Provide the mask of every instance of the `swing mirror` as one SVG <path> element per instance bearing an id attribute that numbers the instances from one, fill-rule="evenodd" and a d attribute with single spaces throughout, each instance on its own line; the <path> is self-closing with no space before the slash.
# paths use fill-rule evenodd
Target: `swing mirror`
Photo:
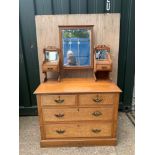
<path id="1" fill-rule="evenodd" d="M 93 64 L 93 43 L 92 39 L 93 33 L 92 35 L 93 25 L 88 26 L 84 25 L 86 26 L 59 26 L 60 34 L 60 43 L 62 60 L 62 64 L 64 69 L 73 68 L 92 68 Z"/>

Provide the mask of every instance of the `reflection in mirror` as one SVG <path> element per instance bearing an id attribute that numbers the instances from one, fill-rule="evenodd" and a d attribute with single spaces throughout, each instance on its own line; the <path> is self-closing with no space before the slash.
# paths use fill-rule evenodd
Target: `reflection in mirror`
<path id="1" fill-rule="evenodd" d="M 51 51 L 53 52 L 49 51 L 45 51 L 45 60 L 48 61 L 54 61 L 58 60 L 58 52 L 56 51 Z"/>
<path id="2" fill-rule="evenodd" d="M 91 30 L 86 28 L 78 28 L 74 29 L 68 28 L 70 29 L 63 29 L 62 32 L 62 42 L 63 60 L 63 64 L 65 67 L 72 66 L 90 66 L 91 64 Z"/>
<path id="3" fill-rule="evenodd" d="M 96 50 L 96 59 L 99 60 L 103 60 L 108 59 L 108 55 L 107 50 Z"/>

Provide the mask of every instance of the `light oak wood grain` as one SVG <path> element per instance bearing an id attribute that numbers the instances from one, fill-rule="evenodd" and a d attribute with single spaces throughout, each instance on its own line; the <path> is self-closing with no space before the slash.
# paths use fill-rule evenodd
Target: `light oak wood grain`
<path id="1" fill-rule="evenodd" d="M 42 148 L 43 147 L 56 147 L 65 146 L 69 147 L 76 146 L 101 146 L 105 145 L 114 146 L 118 143 L 117 142 L 116 138 L 99 138 L 95 137 L 97 138 L 70 138 L 66 139 L 68 138 L 64 139 L 65 138 L 61 139 L 51 139 L 41 140 L 40 144 Z"/>
<path id="2" fill-rule="evenodd" d="M 76 95 L 61 95 L 57 94 L 59 95 L 42 95 L 41 97 L 42 103 L 41 101 L 42 105 L 52 105 L 50 106 L 54 105 L 55 106 L 74 105 L 76 104 Z"/>
<path id="3" fill-rule="evenodd" d="M 45 135 L 47 139 L 49 138 L 53 138 L 74 137 L 110 137 L 112 133 L 111 132 L 112 127 L 112 123 L 98 123 L 94 122 L 96 123 L 82 123 L 66 124 L 57 124 L 45 125 Z"/>
<path id="4" fill-rule="evenodd" d="M 98 65 L 97 63 L 96 68 L 96 70 L 103 71 L 111 71 L 112 70 L 111 66 L 107 65 Z"/>
<path id="5" fill-rule="evenodd" d="M 95 94 L 83 94 L 79 95 L 79 105 L 97 105 L 95 106 L 99 105 L 108 104 L 113 104 L 114 97 L 113 93 L 97 93 Z"/>
<path id="6" fill-rule="evenodd" d="M 55 81 L 48 81 L 40 85 L 35 92 L 37 96 L 38 111 L 39 115 L 41 136 L 41 147 L 56 146 L 63 146 L 102 145 L 116 145 L 116 136 L 117 128 L 118 112 L 119 94 L 121 91 L 112 81 L 108 80 L 99 80 L 96 82 L 91 78 L 64 78 L 61 82 Z"/>
<path id="7" fill-rule="evenodd" d="M 93 120 L 112 121 L 113 111 L 113 107 L 108 107 L 104 108 L 104 107 L 95 108 L 91 108 L 87 107 L 88 108 L 44 108 L 42 109 L 43 115 L 43 119 L 45 123 L 48 122 L 54 122 L 71 121 L 88 121 Z"/>
<path id="8" fill-rule="evenodd" d="M 42 72 L 56 71 L 60 71 L 59 70 L 57 65 L 42 65 Z"/>
<path id="9" fill-rule="evenodd" d="M 119 101 L 119 93 L 117 93 L 115 94 L 114 103 L 114 109 L 115 109 L 113 113 L 113 129 L 112 136 L 115 137 L 117 136 L 117 132 L 118 120 L 118 109 L 119 103 L 118 105 Z"/>
<path id="10" fill-rule="evenodd" d="M 60 81 L 62 82 L 53 81 L 53 80 L 45 82 L 46 83 L 41 83 L 37 89 L 36 89 L 34 93 L 37 94 L 50 94 L 50 93 L 55 94 L 59 94 L 70 93 L 68 94 L 77 93 L 94 93 L 99 92 L 99 93 L 117 92 L 121 92 L 121 91 L 113 82 L 108 80 L 106 81 L 102 80 L 94 81 L 94 79 L 92 78 L 65 78 Z"/>
<path id="11" fill-rule="evenodd" d="M 40 130 L 41 136 L 41 140 L 45 139 L 45 136 L 44 127 L 42 126 L 43 122 L 42 110 L 41 105 L 41 96 L 39 95 L 37 95 L 37 100 L 38 114 L 39 118 Z"/>

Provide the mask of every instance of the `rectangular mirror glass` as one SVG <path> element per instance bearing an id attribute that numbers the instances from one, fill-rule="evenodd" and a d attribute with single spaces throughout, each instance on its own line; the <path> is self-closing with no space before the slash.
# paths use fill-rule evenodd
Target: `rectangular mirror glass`
<path id="1" fill-rule="evenodd" d="M 84 27 L 80 26 L 82 27 L 61 27 L 61 32 L 60 30 L 61 36 L 61 46 L 62 54 L 63 66 L 66 67 L 90 67 L 92 64 L 92 27 Z"/>
<path id="2" fill-rule="evenodd" d="M 99 60 L 104 60 L 108 59 L 107 50 L 96 50 L 96 54 L 95 52 L 96 56 L 96 59 Z"/>
<path id="3" fill-rule="evenodd" d="M 51 51 L 53 52 L 49 51 L 45 51 L 45 57 L 46 61 L 56 61 L 58 58 L 58 52 L 56 51 Z"/>

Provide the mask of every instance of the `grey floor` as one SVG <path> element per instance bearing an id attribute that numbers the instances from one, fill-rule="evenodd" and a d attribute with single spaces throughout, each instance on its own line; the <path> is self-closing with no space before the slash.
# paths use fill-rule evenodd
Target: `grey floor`
<path id="1" fill-rule="evenodd" d="M 118 142 L 117 146 L 101 146 L 95 147 L 97 146 L 91 147 L 67 147 L 47 148 L 40 148 L 39 141 L 40 141 L 40 137 L 38 121 L 38 117 L 20 117 L 20 144 L 20 155 L 134 155 L 134 150 L 135 138 L 134 140 L 135 135 L 135 131 L 134 126 L 126 115 L 125 113 L 119 113 L 118 135 Z"/>

